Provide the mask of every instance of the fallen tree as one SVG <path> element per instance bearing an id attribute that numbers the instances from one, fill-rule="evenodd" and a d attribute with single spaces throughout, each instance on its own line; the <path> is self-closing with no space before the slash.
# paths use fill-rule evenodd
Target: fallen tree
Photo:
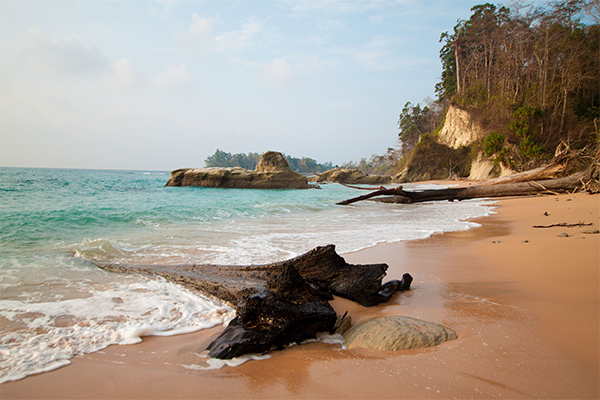
<path id="1" fill-rule="evenodd" d="M 489 185 L 485 184 L 463 187 L 417 191 L 405 191 L 401 186 L 393 189 L 379 190 L 370 194 L 354 198 L 337 203 L 339 205 L 347 205 L 359 201 L 381 196 L 387 196 L 387 197 L 375 200 L 382 202 L 389 203 L 411 203 L 441 200 L 447 200 L 452 201 L 478 198 L 499 197 L 522 196 L 533 195 L 543 193 L 548 193 L 553 194 L 571 192 L 585 188 L 584 178 L 586 177 L 585 173 L 578 173 L 564 178 L 537 181 L 509 183 Z"/>
<path id="2" fill-rule="evenodd" d="M 402 280 L 392 280 L 382 285 L 382 280 L 386 274 L 388 264 L 351 265 L 336 253 L 334 244 L 316 248 L 296 258 L 272 264 L 253 266 L 183 265 L 154 265 L 96 264 L 100 268 L 115 272 L 153 274 L 229 303 L 236 309 L 236 317 L 222 333 L 208 347 L 209 355 L 215 358 L 230 359 L 244 354 L 266 352 L 273 346 L 280 348 L 315 337 L 318 332 L 333 331 L 336 320 L 336 313 L 328 302 L 335 295 L 355 301 L 364 306 L 373 306 L 386 301 L 396 292 L 409 289 L 413 278 L 405 273 Z"/>
<path id="3" fill-rule="evenodd" d="M 385 196 L 373 200 L 388 203 L 410 203 L 443 200 L 451 201 L 479 198 L 522 196 L 541 194 L 555 194 L 573 192 L 581 190 L 591 193 L 600 193 L 600 145 L 585 148 L 577 151 L 571 150 L 567 144 L 563 143 L 557 148 L 555 156 L 550 164 L 531 170 L 483 182 L 479 184 L 463 187 L 417 191 L 404 190 L 401 186 L 389 189 L 381 188 L 374 192 L 337 203 L 339 205 L 346 205 L 376 197 Z M 567 173 L 572 173 L 567 176 L 560 177 Z"/>

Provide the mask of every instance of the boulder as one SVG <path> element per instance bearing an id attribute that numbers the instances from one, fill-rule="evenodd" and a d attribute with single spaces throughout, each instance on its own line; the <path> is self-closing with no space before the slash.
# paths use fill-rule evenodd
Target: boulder
<path id="1" fill-rule="evenodd" d="M 262 189 L 301 189 L 318 188 L 318 186 L 309 184 L 306 177 L 291 170 L 287 162 L 281 153 L 269 151 L 260 156 L 259 162 L 254 171 L 238 167 L 220 168 L 216 167 L 204 168 L 185 168 L 173 170 L 166 186 L 193 186 L 223 188 Z"/>
<path id="2" fill-rule="evenodd" d="M 316 178 L 316 182 L 336 182 L 348 184 L 369 184 L 374 185 L 391 183 L 393 178 L 391 176 L 373 175 L 366 175 L 362 172 L 356 169 L 346 169 L 337 167 L 321 174 Z"/>
<path id="3" fill-rule="evenodd" d="M 350 265 L 336 253 L 334 244 L 316 248 L 293 259 L 271 264 L 254 266 L 182 265 L 154 265 L 96 264 L 102 269 L 117 272 L 153 274 L 231 304 L 237 310 L 237 316 L 214 342 L 208 347 L 210 356 L 217 358 L 231 358 L 250 353 L 259 353 L 267 351 L 272 347 L 280 348 L 315 337 L 317 332 L 332 331 L 336 326 L 336 314 L 327 301 L 335 295 L 355 301 L 364 306 L 372 306 L 388 300 L 395 292 L 409 289 L 413 278 L 405 273 L 401 281 L 395 280 L 382 284 L 382 280 L 388 267 L 386 264 Z"/>
<path id="4" fill-rule="evenodd" d="M 273 274 L 267 282 L 266 287 L 259 291 L 249 290 L 243 292 L 237 304 L 237 316 L 227 327 L 207 348 L 211 357 L 222 359 L 230 359 L 250 353 L 263 353 L 268 351 L 273 347 L 281 349 L 293 343 L 298 343 L 316 337 L 317 333 L 333 330 L 337 317 L 335 312 L 329 303 L 318 294 L 300 275 L 292 265 L 286 265 L 280 273 Z"/>
<path id="5" fill-rule="evenodd" d="M 415 349 L 439 345 L 445 341 L 457 339 L 457 335 L 452 329 L 436 324 L 404 316 L 386 316 L 372 319 L 360 323 L 344 334 L 345 344 L 347 348 L 354 348 L 358 347 L 384 351 L 393 351 L 409 349 Z"/>

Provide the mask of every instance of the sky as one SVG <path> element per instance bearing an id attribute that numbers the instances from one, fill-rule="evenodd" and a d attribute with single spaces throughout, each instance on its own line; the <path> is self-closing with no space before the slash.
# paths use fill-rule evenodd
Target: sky
<path id="1" fill-rule="evenodd" d="M 145 1 L 54 1 L 0 0 L 0 166 L 25 167 L 151 170 L 171 170 L 184 167 L 204 167 L 204 160 L 218 149 L 232 153 L 279 151 L 295 157 L 306 157 L 339 165 L 386 152 L 389 147 L 397 147 L 398 117 L 406 101 L 417 103 L 435 97 L 434 87 L 441 77 L 439 34 L 452 30 L 458 19 L 469 19 L 471 6 L 485 1 L 443 0 L 389 0 L 189 1 L 167 0 Z"/>

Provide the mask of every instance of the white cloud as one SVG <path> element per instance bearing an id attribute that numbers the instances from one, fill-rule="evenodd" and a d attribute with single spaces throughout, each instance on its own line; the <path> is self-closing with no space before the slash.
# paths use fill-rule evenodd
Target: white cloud
<path id="1" fill-rule="evenodd" d="M 223 33 L 215 37 L 216 51 L 221 52 L 231 49 L 240 49 L 252 47 L 254 46 L 253 37 L 260 31 L 262 24 L 254 20 L 250 20 L 242 25 L 241 29 Z"/>
<path id="2" fill-rule="evenodd" d="M 391 71 L 414 67 L 421 64 L 430 62 L 429 60 L 413 56 L 409 57 L 399 54 L 400 50 L 400 44 L 397 39 L 385 38 L 374 38 L 368 43 L 360 46 L 344 47 L 337 47 L 332 50 L 333 53 L 351 58 L 365 69 L 369 71 L 381 72 L 384 71 Z"/>
<path id="3" fill-rule="evenodd" d="M 255 36 L 259 33 L 263 24 L 251 18 L 238 29 L 224 32 L 217 35 L 211 35 L 215 26 L 218 22 L 214 19 L 200 16 L 194 12 L 190 26 L 186 31 L 177 33 L 173 40 L 177 46 L 191 47 L 202 54 L 217 53 L 224 53 L 233 50 L 237 50 L 256 47 Z"/>
<path id="4" fill-rule="evenodd" d="M 192 16 L 192 22 L 187 32 L 189 36 L 196 37 L 208 37 L 212 30 L 212 28 L 215 23 L 216 22 L 212 19 L 204 17 L 200 17 L 196 12 Z"/>
<path id="5" fill-rule="evenodd" d="M 274 59 L 270 64 L 261 64 L 262 70 L 259 76 L 259 81 L 264 84 L 284 84 L 289 82 L 293 76 L 294 72 L 291 66 L 287 62 L 284 58 Z"/>
<path id="6" fill-rule="evenodd" d="M 165 87 L 180 88 L 185 87 L 191 85 L 193 81 L 192 77 L 189 73 L 186 65 L 182 64 L 181 66 L 177 67 L 172 67 L 168 69 L 160 75 L 153 81 L 156 86 Z"/>
<path id="7" fill-rule="evenodd" d="M 386 14 L 374 14 L 376 15 L 372 15 L 369 17 L 369 21 L 375 24 L 380 24 L 385 20 L 386 16 Z"/>
<path id="8" fill-rule="evenodd" d="M 357 0 L 353 1 L 341 0 L 295 0 L 293 2 L 292 11 L 298 13 L 316 12 L 321 13 L 360 13 L 368 10 L 379 9 L 384 6 L 387 2 L 378 0 Z"/>
<path id="9" fill-rule="evenodd" d="M 44 37 L 39 28 L 27 30 L 25 36 L 28 46 L 27 53 L 28 61 L 40 70 L 46 72 L 81 75 L 85 74 L 103 72 L 108 70 L 110 62 L 96 47 L 82 44 L 77 40 L 67 36 L 62 38 L 51 40 Z"/>
<path id="10" fill-rule="evenodd" d="M 103 81 L 105 85 L 113 89 L 119 89 L 140 86 L 145 80 L 139 71 L 135 68 L 130 60 L 126 59 L 121 59 L 113 64 L 114 70 L 114 74 Z"/>

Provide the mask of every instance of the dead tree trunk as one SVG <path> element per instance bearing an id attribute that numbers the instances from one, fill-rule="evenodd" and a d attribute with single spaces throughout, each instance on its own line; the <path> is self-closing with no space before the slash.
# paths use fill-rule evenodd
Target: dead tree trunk
<path id="1" fill-rule="evenodd" d="M 552 164 L 537 168 L 531 170 L 502 177 L 491 179 L 480 184 L 483 185 L 493 185 L 511 183 L 534 181 L 544 180 L 557 178 L 565 169 L 565 165 L 561 164 Z"/>
<path id="2" fill-rule="evenodd" d="M 499 197 L 522 196 L 532 195 L 542 193 L 553 193 L 551 194 L 570 192 L 584 187 L 583 179 L 586 177 L 586 173 L 581 172 L 564 178 L 546 180 L 489 185 L 481 185 L 433 190 L 415 191 L 406 191 L 399 187 L 394 189 L 382 190 L 363 196 L 358 197 L 341 202 L 336 204 L 345 205 L 378 196 L 389 196 L 376 201 L 390 203 L 411 203 L 442 200 L 447 200 L 452 201 L 478 198 Z"/>

